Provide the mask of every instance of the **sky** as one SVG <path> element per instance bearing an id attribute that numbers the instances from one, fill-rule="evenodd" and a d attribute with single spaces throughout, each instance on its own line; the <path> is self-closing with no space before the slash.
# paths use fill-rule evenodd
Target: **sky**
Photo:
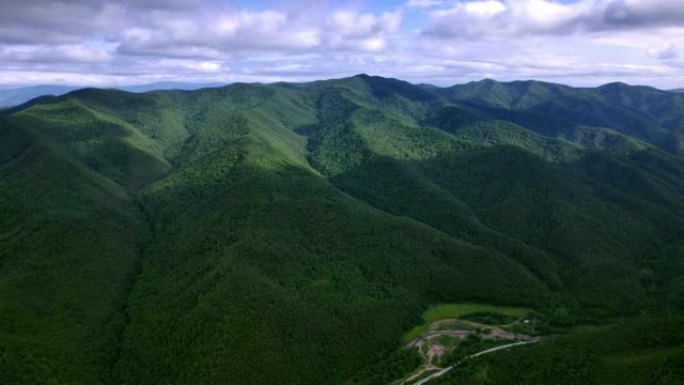
<path id="1" fill-rule="evenodd" d="M 503 81 L 533 79 L 580 86 L 594 86 L 616 81 L 653 86 L 666 89 L 684 87 L 684 0 L 350 0 L 346 1 L 276 0 L 0 0 L 0 86 L 21 86 L 43 84 L 113 86 L 167 81 L 207 83 L 301 81 L 344 77 L 362 73 L 403 79 L 415 83 L 428 83 L 442 86 L 489 78 Z"/>

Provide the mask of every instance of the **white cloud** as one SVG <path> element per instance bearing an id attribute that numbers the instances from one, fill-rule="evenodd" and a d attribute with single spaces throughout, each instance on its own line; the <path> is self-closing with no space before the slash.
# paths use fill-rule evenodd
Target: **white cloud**
<path id="1" fill-rule="evenodd" d="M 580 0 L 568 3 L 562 3 L 555 0 L 474 0 L 472 1 L 458 1 L 451 7 L 434 11 L 424 33 L 440 38 L 468 38 L 509 37 L 517 35 L 554 34 L 567 34 L 673 26 L 684 26 L 684 3 L 680 0 Z"/>
<path id="2" fill-rule="evenodd" d="M 397 12 L 388 12 L 380 14 L 362 13 L 351 11 L 337 11 L 326 17 L 320 18 L 301 17 L 285 12 L 271 10 L 256 12 L 243 10 L 238 12 L 230 12 L 214 15 L 207 15 L 191 20 L 186 19 L 166 20 L 144 28 L 134 27 L 124 31 L 118 50 L 125 54 L 164 55 L 184 57 L 195 56 L 214 58 L 220 57 L 225 54 L 260 51 L 275 51 L 296 52 L 336 50 L 379 51 L 388 47 L 390 36 L 399 30 L 401 23 L 401 14 Z"/>
<path id="3" fill-rule="evenodd" d="M 399 30 L 402 20 L 400 12 L 387 12 L 377 15 L 367 13 L 363 14 L 346 11 L 340 11 L 334 13 L 323 26 L 325 48 L 336 50 L 380 51 L 387 48 L 390 36 L 394 34 Z"/>
<path id="4" fill-rule="evenodd" d="M 571 2 L 555 0 L 396 0 L 395 4 L 383 7 L 372 1 L 341 2 L 297 0 L 274 6 L 237 6 L 237 1 L 207 0 L 73 0 L 0 0 L 0 83 L 32 83 L 41 82 L 102 85 L 169 80 L 198 81 L 301 81 L 366 73 L 403 78 L 411 81 L 447 84 L 489 77 L 505 80 L 532 78 L 587 85 L 616 80 L 673 87 L 682 85 L 682 68 L 676 44 L 684 39 L 684 0 L 579 0 Z"/>

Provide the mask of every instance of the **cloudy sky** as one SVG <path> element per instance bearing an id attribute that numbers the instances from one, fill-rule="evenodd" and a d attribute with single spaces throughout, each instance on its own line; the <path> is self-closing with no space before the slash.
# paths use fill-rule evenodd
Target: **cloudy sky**
<path id="1" fill-rule="evenodd" d="M 271 81 L 302 81 L 367 73 L 412 81 L 445 85 L 489 78 L 501 80 L 536 79 L 576 85 L 595 85 L 615 81 L 669 88 L 684 87 L 684 0 L 358 0 L 354 1 L 272 0 L 0 0 L 0 85 L 60 84 L 105 86 L 170 81 L 200 82 Z"/>

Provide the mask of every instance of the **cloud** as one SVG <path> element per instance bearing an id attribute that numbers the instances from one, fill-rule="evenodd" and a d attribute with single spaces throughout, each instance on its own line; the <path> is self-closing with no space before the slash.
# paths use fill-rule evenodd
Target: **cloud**
<path id="1" fill-rule="evenodd" d="M 1 0 L 0 5 L 0 83 L 24 84 L 40 82 L 105 85 L 173 80 L 205 82 L 256 81 L 302 81 L 367 73 L 398 77 L 413 81 L 447 84 L 489 77 L 503 80 L 533 78 L 587 85 L 616 80 L 669 86 L 678 84 L 682 68 L 675 43 L 684 40 L 684 0 L 442 0 L 340 1 L 289 0 L 285 2 L 221 0 Z"/>
<path id="2" fill-rule="evenodd" d="M 350 50 L 369 51 L 376 51 L 384 49 L 388 46 L 389 37 L 398 30 L 401 24 L 401 15 L 398 11 L 379 14 L 339 11 L 321 19 L 307 18 L 285 12 L 271 10 L 256 12 L 243 10 L 238 12 L 227 12 L 216 15 L 206 15 L 192 20 L 186 19 L 167 19 L 144 28 L 131 28 L 124 31 L 118 51 L 125 54 L 216 57 L 237 52 L 264 51 L 279 51 L 298 52 L 323 50 L 344 51 Z"/>
<path id="3" fill-rule="evenodd" d="M 604 29 L 615 28 L 640 28 L 649 27 L 684 26 L 684 3 L 678 0 L 614 0 L 606 3 L 602 19 L 602 25 Z"/>
<path id="4" fill-rule="evenodd" d="M 445 39 L 458 38 L 490 38 L 532 35 L 558 35 L 652 28 L 657 27 L 684 27 L 684 3 L 680 0 L 579 0 L 574 2 L 564 3 L 553 0 L 475 0 L 471 1 L 459 1 L 451 7 L 434 11 L 430 14 L 430 21 L 423 33 L 428 36 Z"/>
<path id="5" fill-rule="evenodd" d="M 74 0 L 53 1 L 49 2 L 37 0 L 3 0 L 0 6 L 0 39 L 4 44 L 49 43 L 61 44 L 76 43 L 91 35 L 115 30 L 124 25 L 126 9 L 119 3 L 115 2 L 78 1 Z"/>
<path id="6" fill-rule="evenodd" d="M 324 43 L 324 47 L 333 50 L 344 50 L 379 51 L 387 48 L 389 39 L 394 34 L 398 31 L 401 25 L 402 19 L 400 12 L 387 12 L 377 15 L 366 13 L 360 13 L 345 11 L 340 11 L 334 13 L 326 22 L 323 26 Z"/>
<path id="7" fill-rule="evenodd" d="M 106 1 L 96 0 L 1 0 L 0 5 L 0 42 L 7 44 L 27 44 L 31 43 L 42 44 L 72 44 L 96 37 L 111 37 L 123 29 L 132 25 L 143 25 L 159 17 L 170 16 L 176 17 L 201 9 L 210 8 L 212 2 L 208 0 L 110 0 Z"/>
<path id="8" fill-rule="evenodd" d="M 107 50 L 99 47 L 90 47 L 79 45 L 62 45 L 54 46 L 42 45 L 40 46 L 18 46 L 0 47 L 0 60 L 5 63 L 53 63 L 57 62 L 64 63 L 103 63 L 111 60 L 112 56 Z"/>
<path id="9" fill-rule="evenodd" d="M 88 0 L 3 0 L 0 4 L 0 73 L 5 82 L 17 83 L 41 79 L 73 78 L 72 83 L 108 78 L 118 83 L 122 76 L 130 80 L 149 79 L 155 76 L 174 79 L 178 77 L 230 79 L 241 74 L 254 80 L 261 75 L 268 79 L 283 77 L 289 80 L 319 74 L 334 76 L 342 67 L 353 68 L 343 60 L 358 60 L 363 55 L 377 55 L 388 49 L 402 25 L 402 14 L 398 8 L 386 11 L 363 10 L 358 7 L 333 5 L 305 0 L 290 2 L 287 6 L 250 8 L 239 6 L 236 1 L 201 0 Z M 13 78 L 5 75 L 22 73 L 26 76 Z"/>
<path id="10" fill-rule="evenodd" d="M 679 57 L 678 51 L 674 45 L 670 43 L 663 46 L 648 49 L 647 54 L 649 57 L 664 61 L 676 59 Z"/>
<path id="11" fill-rule="evenodd" d="M 319 44 L 318 32 L 303 25 L 294 25 L 286 14 L 272 11 L 256 12 L 241 11 L 212 16 L 206 16 L 195 19 L 166 19 L 147 26 L 129 28 L 123 31 L 117 50 L 122 54 L 171 56 L 176 57 L 202 57 L 217 58 L 232 52 L 254 50 L 286 50 L 297 51 L 315 47 Z"/>

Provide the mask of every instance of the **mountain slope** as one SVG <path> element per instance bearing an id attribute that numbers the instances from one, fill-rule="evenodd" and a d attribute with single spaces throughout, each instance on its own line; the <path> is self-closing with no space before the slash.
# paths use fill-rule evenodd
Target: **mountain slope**
<path id="1" fill-rule="evenodd" d="M 650 89 L 616 87 L 590 90 L 532 82 L 505 84 L 489 81 L 446 89 L 421 87 L 393 79 L 364 76 L 302 84 L 241 84 L 195 91 L 160 91 L 136 94 L 113 90 L 84 89 L 59 97 L 42 98 L 2 113 L 0 158 L 2 213 L 3 231 L 0 235 L 0 284 L 11 296 L 0 298 L 0 370 L 12 383 L 139 384 L 172 383 L 299 384 L 343 383 L 402 344 L 400 336 L 418 322 L 423 309 L 433 303 L 470 302 L 527 306 L 544 314 L 552 326 L 608 321 L 683 303 L 681 251 L 684 243 L 684 160 L 660 142 L 660 134 L 677 136 L 678 102 Z M 633 113 L 642 120 L 614 118 L 633 105 L 649 105 Z M 667 120 L 654 111 L 670 111 Z"/>
<path id="2" fill-rule="evenodd" d="M 501 83 L 489 79 L 443 89 L 437 91 L 452 101 L 491 111 L 498 109 L 499 116 L 525 126 L 524 121 L 532 128 L 545 134 L 566 134 L 576 126 L 588 126 L 598 128 L 607 128 L 645 141 L 655 145 L 668 152 L 681 153 L 681 129 L 684 117 L 684 96 L 648 87 L 629 86 L 623 83 L 612 83 L 593 89 L 572 88 L 565 86 L 534 81 Z M 562 131 L 553 133 L 553 129 L 559 126 L 563 127 Z"/>
<path id="3" fill-rule="evenodd" d="M 2 120 L 0 124 L 1 132 L 0 179 L 3 183 L 0 198 L 0 288 L 3 294 L 0 299 L 0 372 L 4 383 L 103 383 L 117 355 L 119 337 L 125 322 L 126 297 L 136 273 L 140 249 L 145 237 L 146 227 L 139 211 L 122 187 L 82 165 L 62 150 L 53 148 L 30 130 Z"/>

